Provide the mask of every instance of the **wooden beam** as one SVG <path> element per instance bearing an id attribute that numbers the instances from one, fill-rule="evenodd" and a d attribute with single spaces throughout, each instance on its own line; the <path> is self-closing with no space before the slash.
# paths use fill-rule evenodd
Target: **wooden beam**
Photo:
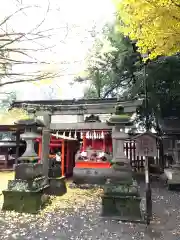
<path id="1" fill-rule="evenodd" d="M 71 151 L 70 153 L 72 144 L 70 141 L 66 141 L 66 145 L 67 143 L 66 148 L 66 176 L 70 174 L 69 173 L 70 164 L 73 164 L 69 161 L 71 161 L 70 156 L 71 158 Z"/>

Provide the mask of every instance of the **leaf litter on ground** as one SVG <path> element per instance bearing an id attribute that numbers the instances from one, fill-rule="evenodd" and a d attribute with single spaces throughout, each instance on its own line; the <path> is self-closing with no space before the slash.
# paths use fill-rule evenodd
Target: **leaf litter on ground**
<path id="1" fill-rule="evenodd" d="M 102 190 L 99 188 L 89 189 L 69 188 L 67 183 L 67 192 L 64 196 L 51 197 L 51 204 L 48 205 L 36 215 L 29 214 L 23 213 L 18 213 L 14 211 L 9 211 L 3 212 L 1 209 L 0 216 L 0 221 L 8 227 L 8 232 L 16 226 L 29 224 L 33 225 L 37 222 L 39 223 L 37 224 L 42 224 L 47 227 L 50 223 L 51 225 L 50 218 L 52 213 L 58 211 L 58 212 L 67 213 L 73 210 L 74 212 L 79 210 L 81 208 L 87 206 L 87 209 L 95 208 L 94 207 L 91 203 L 93 200 L 99 198 L 101 194 Z M 3 202 L 3 198 L 1 195 L 0 199 L 0 203 L 2 207 Z"/>

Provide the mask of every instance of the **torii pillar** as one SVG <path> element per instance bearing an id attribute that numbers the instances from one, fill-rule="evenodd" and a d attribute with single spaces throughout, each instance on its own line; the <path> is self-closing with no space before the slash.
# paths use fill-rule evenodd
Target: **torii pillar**
<path id="1" fill-rule="evenodd" d="M 41 154 L 43 166 L 43 171 L 44 177 L 45 175 L 48 179 L 49 167 L 49 152 L 50 136 L 50 131 L 51 115 L 48 113 L 47 113 L 43 115 L 43 118 L 45 126 L 43 129 L 42 134 L 42 154 Z"/>

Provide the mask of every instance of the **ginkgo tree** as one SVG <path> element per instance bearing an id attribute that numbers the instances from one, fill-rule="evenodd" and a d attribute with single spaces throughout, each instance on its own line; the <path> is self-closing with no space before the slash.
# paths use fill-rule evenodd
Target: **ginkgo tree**
<path id="1" fill-rule="evenodd" d="M 124 34 L 129 36 L 131 40 L 136 40 L 139 51 L 143 54 L 148 53 L 151 60 L 159 56 L 170 56 L 180 51 L 180 0 L 114 0 L 115 5 L 117 10 L 118 20 L 118 29 L 124 33 Z"/>

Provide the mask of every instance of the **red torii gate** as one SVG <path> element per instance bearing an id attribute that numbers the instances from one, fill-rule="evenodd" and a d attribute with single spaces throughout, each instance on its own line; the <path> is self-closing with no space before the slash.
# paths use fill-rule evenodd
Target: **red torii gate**
<path id="1" fill-rule="evenodd" d="M 49 149 L 58 148 L 61 153 L 61 168 L 62 176 L 66 176 L 67 177 L 72 175 L 73 173 L 73 169 L 75 165 L 75 155 L 77 151 L 78 143 L 77 139 L 64 136 L 64 135 L 55 134 L 51 134 L 50 144 L 49 145 Z M 40 163 L 42 160 L 41 156 L 42 152 L 42 137 L 39 138 L 35 140 L 39 143 L 38 151 L 38 155 L 40 159 Z M 49 155 L 49 157 L 55 157 L 55 155 Z"/>

